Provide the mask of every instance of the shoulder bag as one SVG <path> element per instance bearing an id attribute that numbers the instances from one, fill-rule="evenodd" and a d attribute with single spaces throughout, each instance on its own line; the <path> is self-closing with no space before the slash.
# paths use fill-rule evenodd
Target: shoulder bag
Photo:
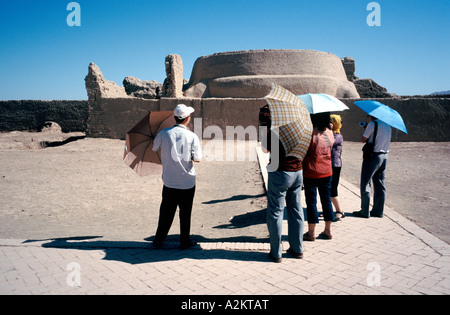
<path id="1" fill-rule="evenodd" d="M 371 143 L 366 142 L 362 149 L 363 153 L 363 160 L 368 160 L 374 157 L 374 148 L 377 134 L 378 124 L 376 121 L 374 121 L 375 125 L 373 140 L 373 142 Z"/>

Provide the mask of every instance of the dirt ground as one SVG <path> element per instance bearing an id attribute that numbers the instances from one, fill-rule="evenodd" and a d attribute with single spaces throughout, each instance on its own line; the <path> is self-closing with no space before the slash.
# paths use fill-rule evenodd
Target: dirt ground
<path id="1" fill-rule="evenodd" d="M 96 236 L 109 240 L 130 240 L 151 239 L 156 230 L 162 186 L 160 175 L 140 178 L 122 162 L 124 141 L 119 140 L 84 138 L 79 134 L 11 132 L 0 134 L 0 238 L 37 239 Z M 207 242 L 259 241 L 268 239 L 265 221 L 266 198 L 257 162 L 226 162 L 208 161 L 208 150 L 205 161 L 197 165 L 198 182 L 193 215 L 196 221 L 191 230 L 198 241 Z M 448 189 L 450 178 L 449 161 L 450 143 L 395 143 L 391 144 L 387 175 L 387 205 L 439 238 L 450 244 L 449 217 L 450 196 Z M 344 142 L 342 177 L 359 188 L 359 178 L 362 159 L 362 143 Z M 178 234 L 176 219 L 170 234 Z M 47 148 L 42 148 L 42 141 L 47 141 Z M 252 148 L 244 147 L 247 154 Z M 69 137 L 76 141 L 64 141 Z"/>
<path id="2" fill-rule="evenodd" d="M 58 144 L 62 135 L 34 133 L 14 132 L 0 134 L 0 219 L 1 225 L 0 238 L 37 239 L 96 236 L 103 237 L 103 240 L 151 240 L 156 231 L 162 188 L 161 175 L 141 177 L 123 163 L 124 141 L 118 140 L 85 138 L 62 145 L 42 149 L 39 143 L 45 141 Z M 266 199 L 256 155 L 253 162 L 236 162 L 214 161 L 214 145 L 209 144 L 209 149 L 205 152 L 205 161 L 195 165 L 198 176 L 191 231 L 197 241 L 206 242 L 260 241 L 266 239 L 268 234 L 265 219 Z M 178 241 L 179 224 L 176 216 L 168 240 Z M 244 143 L 242 150 L 249 151 Z"/>
<path id="3" fill-rule="evenodd" d="M 392 142 L 390 148 L 386 178 L 387 186 L 387 197 L 386 204 L 391 208 L 442 240 L 450 244 L 450 195 L 449 191 L 450 177 L 450 142 Z M 341 176 L 359 188 L 359 184 L 362 159 L 362 143 L 352 142 L 344 142 L 343 151 L 343 166 Z"/>

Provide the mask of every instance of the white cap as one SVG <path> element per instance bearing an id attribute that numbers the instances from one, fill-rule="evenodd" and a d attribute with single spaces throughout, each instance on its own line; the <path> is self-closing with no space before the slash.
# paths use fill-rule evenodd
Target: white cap
<path id="1" fill-rule="evenodd" d="M 187 117 L 192 113 L 194 112 L 194 108 L 186 106 L 185 104 L 178 104 L 175 109 L 174 112 L 174 116 L 179 117 L 177 118 L 183 119 Z"/>

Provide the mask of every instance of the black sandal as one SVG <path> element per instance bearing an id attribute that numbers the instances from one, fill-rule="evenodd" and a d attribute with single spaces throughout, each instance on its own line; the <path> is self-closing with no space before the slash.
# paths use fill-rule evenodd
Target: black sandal
<path id="1" fill-rule="evenodd" d="M 344 218 L 345 218 L 345 214 L 344 212 L 336 211 L 335 215 L 336 214 L 340 214 L 341 216 L 338 218 L 335 217 L 335 222 L 339 221 Z"/>
<path id="2" fill-rule="evenodd" d="M 321 239 L 330 240 L 333 238 L 332 235 L 327 234 L 324 232 L 323 232 L 319 234 L 319 238 Z"/>

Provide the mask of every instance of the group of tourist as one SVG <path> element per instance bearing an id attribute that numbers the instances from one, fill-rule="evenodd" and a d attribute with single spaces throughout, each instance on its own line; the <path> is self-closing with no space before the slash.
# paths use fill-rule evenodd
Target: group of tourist
<path id="1" fill-rule="evenodd" d="M 338 196 L 338 188 L 342 162 L 341 157 L 343 145 L 343 137 L 340 131 L 342 127 L 342 120 L 340 115 L 332 115 L 326 112 L 311 115 L 313 130 L 310 145 L 303 161 L 296 157 L 286 156 L 281 141 L 278 149 L 279 160 L 278 169 L 268 174 L 268 197 L 267 224 L 269 228 L 271 249 L 269 255 L 270 259 L 275 262 L 281 262 L 282 252 L 281 242 L 282 230 L 281 226 L 286 202 L 288 226 L 288 241 L 290 246 L 286 253 L 295 258 L 303 258 L 303 253 L 302 241 L 316 241 L 316 226 L 319 222 L 319 215 L 317 207 L 317 191 L 322 205 L 322 213 L 325 225 L 324 229 L 317 237 L 328 240 L 333 238 L 331 230 L 332 222 L 339 221 L 346 217 L 341 208 Z M 389 149 L 391 134 L 391 127 L 380 120 L 369 115 L 370 122 L 366 125 L 362 138 L 362 142 L 372 144 L 372 151 L 369 157 L 364 157 L 362 165 L 360 188 L 361 194 L 361 210 L 353 212 L 353 216 L 366 218 L 373 217 L 383 217 L 383 212 L 386 193 L 385 182 L 385 174 L 387 163 L 387 153 Z M 303 186 L 305 196 L 308 231 L 303 234 L 304 218 L 300 191 Z M 275 135 L 269 129 L 266 149 L 271 152 L 271 157 L 276 153 L 271 147 L 275 142 L 270 138 Z M 374 184 L 374 202 L 373 209 L 369 213 L 369 207 L 371 191 L 371 180 Z"/>
<path id="2" fill-rule="evenodd" d="M 340 116 L 323 113 L 311 115 L 313 130 L 309 148 L 303 160 L 287 155 L 281 141 L 273 138 L 277 135 L 270 130 L 270 111 L 267 105 L 260 110 L 260 125 L 267 126 L 267 139 L 264 143 L 267 150 L 271 152 L 271 159 L 277 158 L 277 168 L 268 171 L 267 214 L 267 224 L 269 232 L 270 248 L 269 258 L 275 262 L 281 262 L 282 252 L 281 240 L 282 236 L 282 222 L 286 204 L 288 225 L 288 240 L 290 247 L 286 252 L 295 258 L 303 258 L 303 241 L 316 241 L 316 226 L 319 222 L 319 213 L 317 207 L 317 191 L 319 192 L 325 228 L 317 237 L 328 240 L 333 238 L 331 230 L 332 222 L 342 220 L 345 216 L 338 199 L 338 187 L 342 163 L 341 159 L 343 140 L 341 133 L 342 121 Z M 177 207 L 180 209 L 180 248 L 185 249 L 197 245 L 190 238 L 190 227 L 192 207 L 195 190 L 195 174 L 193 162 L 200 162 L 202 155 L 201 145 L 197 136 L 187 128 L 194 109 L 183 104 L 178 104 L 174 111 L 176 125 L 160 132 L 154 140 L 153 151 L 160 151 L 163 168 L 163 194 L 157 231 L 153 243 L 153 248 L 161 248 L 172 224 Z M 361 211 L 353 212 L 354 216 L 363 217 L 375 216 L 382 217 L 386 191 L 384 182 L 391 131 L 389 126 L 381 121 L 370 116 L 371 121 L 366 127 L 361 141 L 374 144 L 373 155 L 363 161 L 361 176 Z M 304 233 L 304 214 L 301 202 L 301 193 L 303 189 L 307 207 L 308 232 Z M 369 214 L 371 179 L 374 184 L 374 206 Z M 192 159 L 187 160 L 182 157 L 187 152 L 178 152 L 180 148 L 189 148 Z M 272 148 L 273 143 L 278 144 L 276 149 Z"/>
<path id="3" fill-rule="evenodd" d="M 290 248 L 286 251 L 295 258 L 303 258 L 303 252 L 302 241 L 316 241 L 316 226 L 319 222 L 319 215 L 317 207 L 317 190 L 321 201 L 325 226 L 324 231 L 317 236 L 328 240 L 332 240 L 331 226 L 332 222 L 343 219 L 345 215 L 340 208 L 337 188 L 339 183 L 340 171 L 342 164 L 341 158 L 343 138 L 340 132 L 342 125 L 341 117 L 337 115 L 330 115 L 330 113 L 311 114 L 311 120 L 314 127 L 308 151 L 302 162 L 298 157 L 286 156 L 283 146 L 280 140 L 276 149 L 271 147 L 278 142 L 272 140 L 275 135 L 270 129 L 270 119 L 260 119 L 262 125 L 268 126 L 267 141 L 264 141 L 266 149 L 271 152 L 271 160 L 275 154 L 278 159 L 278 168 L 274 171 L 268 173 L 268 207 L 267 222 L 269 229 L 271 249 L 269 256 L 275 262 L 281 262 L 282 250 L 281 244 L 282 230 L 281 226 L 286 202 L 286 207 L 288 223 L 288 237 Z M 303 233 L 304 215 L 301 203 L 301 191 L 303 187 L 306 201 L 307 209 L 308 232 Z M 334 213 L 332 203 L 336 209 L 336 214 Z"/>

